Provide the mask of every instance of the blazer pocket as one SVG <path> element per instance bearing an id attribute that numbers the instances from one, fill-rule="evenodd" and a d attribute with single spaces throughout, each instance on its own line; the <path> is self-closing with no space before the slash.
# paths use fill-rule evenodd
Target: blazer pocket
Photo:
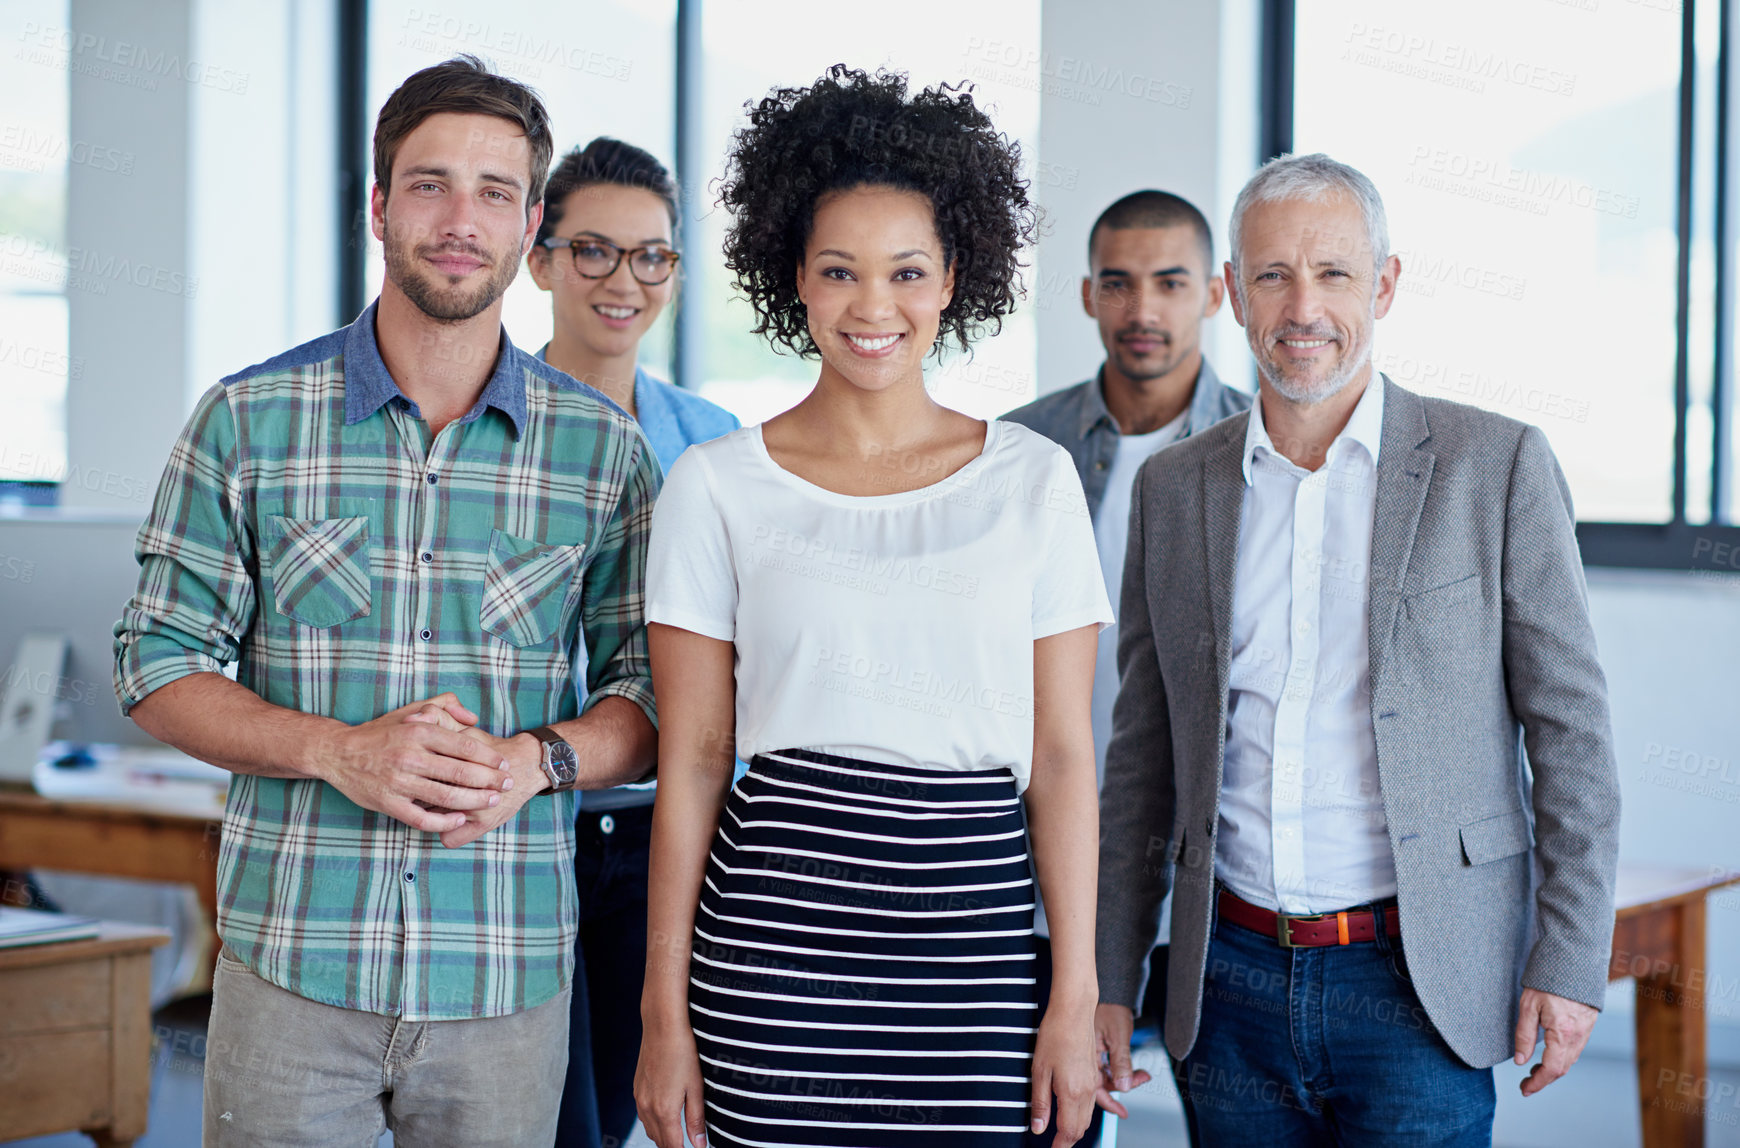
<path id="1" fill-rule="evenodd" d="M 372 609 L 369 534 L 367 516 L 316 520 L 303 520 L 274 515 L 268 519 L 272 535 L 266 559 L 272 576 L 272 600 L 281 614 L 303 624 L 321 628 L 335 626 L 369 614 Z"/>
<path id="2" fill-rule="evenodd" d="M 1471 866 L 1483 864 L 1525 852 L 1533 846 L 1533 838 L 1528 817 L 1524 809 L 1519 808 L 1509 812 L 1464 825 L 1460 829 L 1461 844 L 1466 861 Z"/>
<path id="3" fill-rule="evenodd" d="M 1417 618 L 1439 614 L 1479 600 L 1481 596 L 1480 574 L 1475 573 L 1445 584 L 1409 595 L 1404 598 L 1404 604 L 1410 618 Z"/>
<path id="4" fill-rule="evenodd" d="M 492 534 L 480 609 L 480 623 L 484 631 L 516 647 L 536 646 L 550 638 L 562 619 L 584 546 L 541 544 L 495 530 Z"/>

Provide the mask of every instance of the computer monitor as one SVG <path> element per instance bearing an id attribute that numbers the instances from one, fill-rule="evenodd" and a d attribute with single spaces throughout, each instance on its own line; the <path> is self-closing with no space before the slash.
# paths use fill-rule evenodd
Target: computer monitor
<path id="1" fill-rule="evenodd" d="M 132 551 L 143 515 L 55 509 L 0 516 L 0 666 L 7 668 L 0 680 L 0 696 L 10 688 L 34 689 L 53 704 L 52 737 L 80 743 L 109 743 L 153 747 L 160 745 L 120 713 L 113 687 L 113 628 L 137 584 L 138 567 Z M 52 684 L 43 673 L 23 673 L 18 662 L 28 634 L 59 634 L 65 638 L 66 658 Z"/>

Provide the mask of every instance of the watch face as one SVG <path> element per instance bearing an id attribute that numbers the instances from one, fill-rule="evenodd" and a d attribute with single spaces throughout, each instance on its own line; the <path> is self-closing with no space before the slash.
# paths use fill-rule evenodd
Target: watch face
<path id="1" fill-rule="evenodd" d="M 578 766 L 576 752 L 571 744 L 564 741 L 549 742 L 549 753 L 551 768 L 563 785 L 574 781 L 577 776 Z"/>

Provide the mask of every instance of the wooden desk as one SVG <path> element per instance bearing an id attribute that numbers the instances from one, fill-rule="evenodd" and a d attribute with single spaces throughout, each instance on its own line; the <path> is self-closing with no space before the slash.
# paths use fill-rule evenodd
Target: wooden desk
<path id="1" fill-rule="evenodd" d="M 1622 864 L 1619 870 L 1610 981 L 1631 977 L 1636 979 L 1635 1033 L 1642 1130 L 1645 1148 L 1702 1148 L 1705 1142 L 1704 1109 L 1711 1087 L 1707 1073 L 1705 992 L 1707 979 L 1706 950 L 1707 894 L 1740 881 L 1740 872 L 1709 868 Z"/>
<path id="2" fill-rule="evenodd" d="M 104 924 L 98 938 L 0 949 L 0 1079 L 6 1082 L 5 1104 L 0 1105 L 0 1141 L 82 1129 L 102 1148 L 125 1148 L 146 1131 L 151 1073 L 150 950 L 170 940 L 165 932 L 127 925 Z"/>
<path id="3" fill-rule="evenodd" d="M 220 806 L 208 810 L 49 799 L 22 790 L 0 790 L 0 871 L 23 872 L 38 868 L 192 884 L 207 916 L 209 955 L 215 961 L 216 874 L 222 815 Z"/>

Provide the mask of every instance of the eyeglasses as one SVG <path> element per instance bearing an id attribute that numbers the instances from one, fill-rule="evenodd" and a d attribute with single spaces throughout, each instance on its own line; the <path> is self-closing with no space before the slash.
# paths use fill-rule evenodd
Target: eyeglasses
<path id="1" fill-rule="evenodd" d="M 576 271 L 583 277 L 590 279 L 604 279 L 614 274 L 626 254 L 632 276 L 643 285 L 656 286 L 669 279 L 680 260 L 680 253 L 668 247 L 652 245 L 632 248 L 624 248 L 608 241 L 593 237 L 564 238 L 552 236 L 543 240 L 543 246 L 553 251 L 565 247 L 571 251 Z"/>

